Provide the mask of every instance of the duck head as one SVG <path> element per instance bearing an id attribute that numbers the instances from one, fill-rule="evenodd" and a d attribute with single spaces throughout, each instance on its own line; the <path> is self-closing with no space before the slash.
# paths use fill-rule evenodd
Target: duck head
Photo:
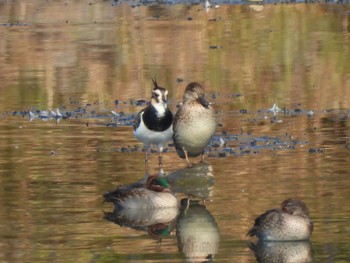
<path id="1" fill-rule="evenodd" d="M 146 185 L 147 189 L 157 192 L 171 192 L 169 188 L 170 188 L 168 181 L 164 178 L 163 178 L 156 176 L 149 176 L 148 181 L 147 179 Z"/>
<path id="2" fill-rule="evenodd" d="M 196 101 L 200 103 L 203 107 L 208 108 L 210 104 L 205 98 L 205 96 L 203 88 L 199 83 L 195 82 L 192 82 L 187 85 L 183 98 L 183 102 L 185 103 L 191 101 Z"/>
<path id="3" fill-rule="evenodd" d="M 292 215 L 298 215 L 305 216 L 309 216 L 309 211 L 305 203 L 300 200 L 290 198 L 286 200 L 281 203 L 281 210 Z"/>

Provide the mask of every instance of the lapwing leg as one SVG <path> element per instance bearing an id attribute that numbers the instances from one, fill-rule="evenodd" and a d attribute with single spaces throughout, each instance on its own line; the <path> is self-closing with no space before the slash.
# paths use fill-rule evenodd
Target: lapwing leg
<path id="1" fill-rule="evenodd" d="M 161 248 L 162 240 L 160 237 L 157 241 L 157 250 L 159 250 Z"/>
<path id="2" fill-rule="evenodd" d="M 142 181 L 146 184 L 147 181 L 150 175 L 149 176 L 149 172 L 148 169 L 146 169 L 144 177 Z"/>
<path id="3" fill-rule="evenodd" d="M 146 146 L 145 149 L 145 168 L 148 173 L 148 159 L 149 151 L 149 147 Z"/>
<path id="4" fill-rule="evenodd" d="M 159 157 L 159 167 L 162 168 L 163 166 L 162 159 L 162 155 L 160 152 Z"/>
<path id="5" fill-rule="evenodd" d="M 160 177 L 164 176 L 163 163 L 162 158 L 163 146 L 159 146 L 159 169 L 158 176 Z"/>
<path id="6" fill-rule="evenodd" d="M 183 148 L 183 149 L 185 156 L 185 157 L 188 167 L 192 167 L 192 165 L 189 160 L 187 151 Z"/>
<path id="7" fill-rule="evenodd" d="M 162 168 L 163 167 L 162 156 L 163 148 L 161 145 L 159 148 L 159 168 Z"/>
<path id="8" fill-rule="evenodd" d="M 165 175 L 164 171 L 162 167 L 159 167 L 159 169 L 158 176 L 161 177 L 165 176 Z"/>

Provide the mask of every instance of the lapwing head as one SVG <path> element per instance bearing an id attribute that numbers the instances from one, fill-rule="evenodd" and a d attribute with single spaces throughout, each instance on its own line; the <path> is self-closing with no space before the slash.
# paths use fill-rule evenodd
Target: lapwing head
<path id="1" fill-rule="evenodd" d="M 151 102 L 151 104 L 156 105 L 163 105 L 166 109 L 167 105 L 167 98 L 168 92 L 165 88 L 158 86 L 158 85 L 155 79 L 152 79 L 154 86 L 152 93 Z"/>

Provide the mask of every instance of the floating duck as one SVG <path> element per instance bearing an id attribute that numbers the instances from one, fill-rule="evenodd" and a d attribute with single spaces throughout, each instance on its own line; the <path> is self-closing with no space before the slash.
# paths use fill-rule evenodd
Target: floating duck
<path id="1" fill-rule="evenodd" d="M 266 211 L 265 213 L 256 218 L 254 226 L 248 231 L 247 236 L 255 236 L 261 240 L 270 241 L 288 241 L 309 240 L 313 229 L 313 224 L 309 217 L 309 211 L 304 202 L 296 199 L 287 199 L 281 203 L 281 208 L 274 209 Z"/>
<path id="2" fill-rule="evenodd" d="M 165 178 L 154 176 L 149 176 L 146 183 L 146 186 L 140 187 L 136 187 L 120 186 L 115 190 L 111 192 L 104 194 L 105 201 L 109 202 L 113 202 L 117 209 L 156 209 L 163 208 L 178 207 L 178 203 L 177 199 L 174 195 L 169 188 L 169 184 Z"/>

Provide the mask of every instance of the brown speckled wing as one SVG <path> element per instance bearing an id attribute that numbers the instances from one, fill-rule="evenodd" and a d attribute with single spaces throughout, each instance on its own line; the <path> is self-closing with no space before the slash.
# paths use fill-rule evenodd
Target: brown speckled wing
<path id="1" fill-rule="evenodd" d="M 124 201 L 130 198 L 136 197 L 141 198 L 145 198 L 146 196 L 145 189 L 143 188 L 136 188 L 132 189 L 121 191 L 118 194 L 118 198 L 120 201 Z"/>
<path id="2" fill-rule="evenodd" d="M 115 190 L 108 192 L 103 195 L 104 199 L 104 201 L 109 202 L 115 202 L 122 201 L 134 196 L 143 197 L 144 197 L 145 193 L 143 188 L 130 188 L 126 186 L 122 185 L 119 185 Z"/>
<path id="3" fill-rule="evenodd" d="M 273 209 L 267 211 L 263 214 L 256 218 L 255 221 L 254 226 L 248 231 L 247 236 L 256 236 L 258 237 L 261 232 L 273 226 L 278 223 L 278 222 L 281 218 L 281 212 L 283 212 L 279 209 Z"/>
<path id="4" fill-rule="evenodd" d="M 177 112 L 175 114 L 173 120 L 173 129 L 174 131 L 177 130 L 179 124 L 183 117 L 182 114 L 183 116 L 183 106 L 181 105 Z"/>
<path id="5" fill-rule="evenodd" d="M 177 112 L 175 114 L 173 120 L 173 129 L 174 133 L 173 135 L 173 139 L 176 140 L 176 131 L 178 130 L 180 123 L 180 122 L 184 120 L 184 114 L 183 105 L 181 105 Z"/>
<path id="6" fill-rule="evenodd" d="M 175 131 L 177 129 L 181 122 L 184 123 L 191 123 L 191 119 L 193 118 L 193 114 L 195 111 L 197 104 L 197 102 L 187 102 L 185 105 L 185 103 L 180 106 L 174 117 L 173 126 Z"/>

